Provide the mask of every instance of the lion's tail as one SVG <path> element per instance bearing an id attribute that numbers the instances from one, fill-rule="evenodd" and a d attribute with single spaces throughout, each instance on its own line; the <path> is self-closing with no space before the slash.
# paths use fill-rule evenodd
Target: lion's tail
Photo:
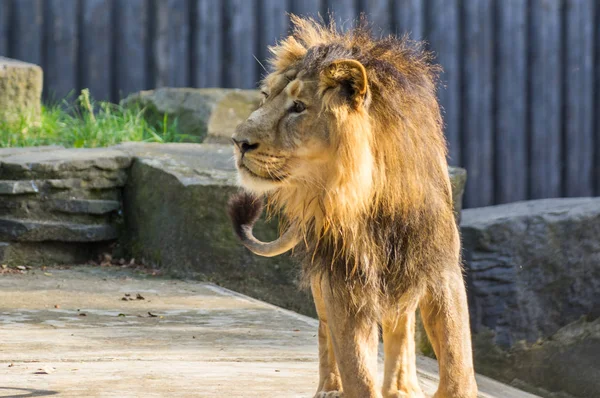
<path id="1" fill-rule="evenodd" d="M 267 257 L 271 257 L 281 254 L 290 250 L 300 242 L 299 234 L 296 228 L 291 227 L 282 235 L 277 239 L 271 242 L 263 242 L 254 237 L 252 229 L 254 225 L 262 213 L 263 207 L 262 199 L 246 191 L 242 191 L 231 196 L 228 203 L 228 213 L 233 224 L 234 230 L 244 245 L 255 254 Z"/>

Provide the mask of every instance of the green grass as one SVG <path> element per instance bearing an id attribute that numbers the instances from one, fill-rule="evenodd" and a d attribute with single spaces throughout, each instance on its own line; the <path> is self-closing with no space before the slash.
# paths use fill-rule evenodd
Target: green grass
<path id="1" fill-rule="evenodd" d="M 43 106 L 40 121 L 32 123 L 30 117 L 22 116 L 15 122 L 8 123 L 0 121 L 0 147 L 15 147 L 49 145 L 62 145 L 66 147 L 105 147 L 128 141 L 147 142 L 173 142 L 190 141 L 190 137 L 179 133 L 177 127 L 177 120 L 169 120 L 166 114 L 160 122 L 151 123 L 144 118 L 144 110 L 140 108 L 127 108 L 107 102 L 93 102 L 87 89 L 82 91 L 78 98 L 74 101 L 65 100 L 57 104 Z"/>

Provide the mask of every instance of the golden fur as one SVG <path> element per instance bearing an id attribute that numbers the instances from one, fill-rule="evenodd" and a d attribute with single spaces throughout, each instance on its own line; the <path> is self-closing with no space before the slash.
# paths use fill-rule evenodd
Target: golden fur
<path id="1" fill-rule="evenodd" d="M 320 320 L 319 339 L 321 362 L 318 396 L 337 396 L 380 397 L 374 386 L 378 322 L 382 323 L 386 359 L 383 395 L 387 397 L 421 397 L 414 364 L 414 310 L 420 305 L 426 327 L 440 363 L 441 383 L 436 397 L 476 397 L 476 387 L 474 382 L 466 301 L 459 260 L 459 237 L 454 218 L 441 118 L 435 91 L 438 68 L 418 44 L 393 37 L 374 39 L 364 23 L 345 34 L 311 20 L 292 17 L 294 33 L 272 48 L 271 72 L 264 81 L 265 102 L 235 133 L 237 163 L 242 184 L 248 191 L 267 196 L 270 210 L 283 213 L 289 236 L 296 235 L 300 243 L 295 250 L 304 256 L 304 275 L 313 292 Z M 243 242 L 249 247 L 252 220 L 243 220 L 242 212 L 237 211 L 236 227 Z M 248 202 L 233 200 L 231 207 L 243 208 Z"/>

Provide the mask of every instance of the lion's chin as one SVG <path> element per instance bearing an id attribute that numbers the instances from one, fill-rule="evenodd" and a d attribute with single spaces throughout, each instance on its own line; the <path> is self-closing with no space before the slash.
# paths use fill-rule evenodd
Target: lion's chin
<path id="1" fill-rule="evenodd" d="M 266 193 L 278 188 L 281 184 L 281 181 L 271 179 L 259 176 L 242 164 L 237 166 L 238 172 L 238 184 L 247 190 L 254 193 L 261 194 Z"/>

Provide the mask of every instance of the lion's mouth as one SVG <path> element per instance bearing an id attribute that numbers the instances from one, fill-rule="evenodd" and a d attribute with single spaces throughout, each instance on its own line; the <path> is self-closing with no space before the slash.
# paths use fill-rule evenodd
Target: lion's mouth
<path id="1" fill-rule="evenodd" d="M 279 172 L 268 172 L 264 175 L 259 174 L 253 170 L 241 161 L 238 162 L 238 167 L 240 171 L 243 171 L 250 175 L 253 178 L 265 181 L 274 182 L 280 182 L 284 181 L 287 177 L 287 175 L 283 173 Z"/>

